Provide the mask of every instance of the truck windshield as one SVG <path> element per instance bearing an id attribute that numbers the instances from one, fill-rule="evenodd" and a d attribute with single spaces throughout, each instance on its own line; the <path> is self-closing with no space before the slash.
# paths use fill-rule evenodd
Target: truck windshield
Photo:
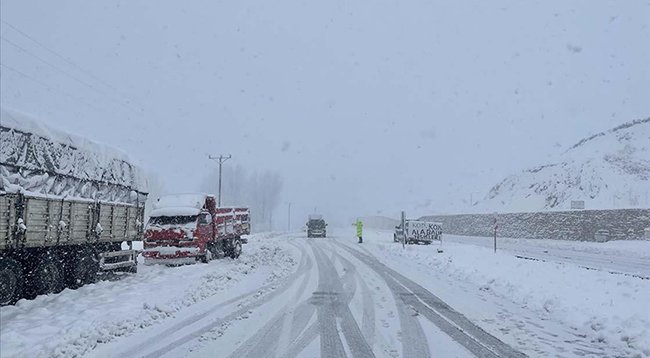
<path id="1" fill-rule="evenodd" d="M 149 221 L 149 225 L 161 226 L 172 225 L 182 225 L 186 224 L 195 223 L 197 219 L 196 215 L 192 216 L 165 216 L 151 217 Z"/>
<path id="2" fill-rule="evenodd" d="M 325 226 L 325 221 L 323 220 L 310 220 L 308 224 L 309 227 L 316 228 L 324 228 Z"/>

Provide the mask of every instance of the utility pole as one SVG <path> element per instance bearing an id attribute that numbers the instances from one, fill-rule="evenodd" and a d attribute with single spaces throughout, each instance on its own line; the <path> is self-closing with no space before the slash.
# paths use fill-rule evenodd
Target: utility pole
<path id="1" fill-rule="evenodd" d="M 209 159 L 214 160 L 218 160 L 219 164 L 219 171 L 218 192 L 218 207 L 221 207 L 221 198 L 222 178 L 222 164 L 227 160 L 232 158 L 232 155 L 226 155 L 228 156 L 223 155 L 215 156 L 209 155 Z"/>

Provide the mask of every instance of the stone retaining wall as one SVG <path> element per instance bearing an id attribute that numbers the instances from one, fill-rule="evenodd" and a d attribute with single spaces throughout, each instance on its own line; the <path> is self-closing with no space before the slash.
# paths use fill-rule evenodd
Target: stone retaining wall
<path id="1" fill-rule="evenodd" d="M 644 239 L 644 230 L 650 227 L 650 209 L 620 209 L 618 210 L 581 210 L 554 212 L 511 213 L 497 214 L 498 229 L 497 235 L 501 237 L 543 239 L 554 239 L 592 241 Z M 421 220 L 443 222 L 443 232 L 450 234 L 472 236 L 494 236 L 494 214 L 460 214 L 458 215 L 445 215 L 427 216 L 420 218 Z M 608 230 L 608 235 L 596 235 L 597 230 Z"/>

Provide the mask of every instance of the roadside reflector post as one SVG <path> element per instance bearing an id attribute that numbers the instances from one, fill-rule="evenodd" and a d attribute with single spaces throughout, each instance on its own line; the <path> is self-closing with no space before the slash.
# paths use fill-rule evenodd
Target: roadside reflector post
<path id="1" fill-rule="evenodd" d="M 498 226 L 497 217 L 497 213 L 494 213 L 494 253 L 496 253 L 497 247 L 497 232 Z"/>
<path id="2" fill-rule="evenodd" d="M 401 226 L 402 238 L 401 238 L 403 249 L 405 249 L 406 234 L 405 221 L 405 211 L 401 211 Z"/>

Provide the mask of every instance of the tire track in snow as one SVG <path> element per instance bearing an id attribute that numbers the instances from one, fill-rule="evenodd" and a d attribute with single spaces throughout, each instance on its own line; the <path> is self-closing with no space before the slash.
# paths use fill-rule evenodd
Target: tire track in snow
<path id="1" fill-rule="evenodd" d="M 311 317 L 306 315 L 294 315 L 294 325 L 292 328 L 292 337 L 297 337 L 288 348 L 283 357 L 288 358 L 293 358 L 298 356 L 313 340 L 317 338 L 319 333 L 318 320 L 305 329 Z M 346 271 L 341 281 L 346 282 L 345 287 L 352 287 L 356 292 L 356 283 L 351 280 L 358 280 L 358 274 L 353 264 L 346 260 L 342 263 L 346 266 Z M 366 316 L 370 311 L 372 318 L 364 317 L 364 323 L 372 322 L 372 327 L 365 329 L 374 332 L 374 303 L 371 298 L 369 292 L 366 292 L 369 301 L 370 309 L 365 311 Z M 354 295 L 346 293 L 344 296 L 346 305 L 349 305 Z M 336 251 L 332 257 L 343 258 Z M 316 305 L 310 304 L 310 307 L 315 310 Z M 312 296 L 312 300 L 316 297 L 320 297 L 317 292 L 316 296 Z M 301 332 L 303 333 L 298 336 Z"/>
<path id="2" fill-rule="evenodd" d="M 285 305 L 268 323 L 242 344 L 239 348 L 228 356 L 232 358 L 246 357 L 255 358 L 271 356 L 276 356 L 278 349 L 282 348 L 281 339 L 286 331 L 291 331 L 291 327 L 288 327 L 288 322 L 295 313 L 302 315 L 311 312 L 312 316 L 314 309 L 306 302 L 302 302 L 296 306 L 294 302 L 298 302 L 301 296 L 303 295 L 311 277 L 309 274 L 313 268 L 313 263 L 306 268 L 304 277 L 299 287 L 293 296 L 289 304 Z M 284 341 L 291 338 L 285 337 Z"/>
<path id="3" fill-rule="evenodd" d="M 148 338 L 141 344 L 126 351 L 118 355 L 122 356 L 140 356 L 148 358 L 154 358 L 163 356 L 173 350 L 191 341 L 199 338 L 213 329 L 220 326 L 241 316 L 249 311 L 262 305 L 288 290 L 296 280 L 310 270 L 314 263 L 307 259 L 308 254 L 305 249 L 297 245 L 293 245 L 300 250 L 302 256 L 296 271 L 284 279 L 280 286 L 276 283 L 268 284 L 248 293 L 239 296 L 209 309 L 201 313 L 194 315 L 179 322 L 166 329 L 162 332 L 150 338 Z M 158 344 L 165 341 L 165 339 L 183 329 L 195 323 L 200 320 L 212 320 L 209 324 L 204 325 L 199 328 L 192 331 L 154 351 L 147 354 L 141 354 L 149 349 L 153 348 Z M 244 305 L 234 312 L 222 317 L 217 317 L 213 319 L 212 316 L 218 316 L 215 312 L 215 308 L 221 308 L 238 301 L 237 299 L 242 300 L 253 297 L 254 301 Z M 261 297 L 254 299 L 255 295 L 267 290 L 270 292 L 265 292 Z"/>
<path id="4" fill-rule="evenodd" d="M 346 245 L 336 242 L 342 247 L 369 266 L 383 278 L 389 286 L 399 291 L 403 302 L 412 307 L 453 339 L 478 357 L 526 357 L 526 355 L 516 350 L 485 331 L 458 312 L 454 310 L 443 301 L 418 284 L 386 266 L 370 255 L 365 254 Z"/>
<path id="5" fill-rule="evenodd" d="M 315 255 L 317 265 L 319 268 L 319 291 L 323 296 L 323 300 L 317 309 L 319 329 L 321 336 L 321 355 L 328 357 L 345 357 L 346 354 L 337 329 L 337 322 L 336 317 L 340 318 L 340 322 L 341 330 L 347 342 L 351 352 L 354 357 L 374 357 L 374 353 L 364 338 L 362 333 L 349 308 L 348 303 L 340 300 L 339 295 L 344 292 L 343 285 L 332 262 L 327 258 L 319 244 L 313 242 L 309 242 Z"/>
<path id="6" fill-rule="evenodd" d="M 324 356 L 345 356 L 345 350 L 341 341 L 340 346 L 336 319 L 337 315 L 336 310 L 332 311 L 328 305 L 334 299 L 338 299 L 339 294 L 334 295 L 326 294 L 324 287 L 330 279 L 321 279 L 322 274 L 319 269 L 319 289 L 307 300 L 297 303 L 305 290 L 307 282 L 311 275 L 306 275 L 301 286 L 288 304 L 263 327 L 247 340 L 235 351 L 228 357 L 255 357 L 278 356 L 293 357 L 299 355 L 303 349 L 318 337 L 319 332 L 327 330 L 325 339 L 321 340 L 328 348 L 322 352 Z M 339 279 L 337 273 L 328 272 L 340 282 L 340 295 L 347 306 L 357 291 L 357 273 L 352 263 L 342 261 L 344 268 L 344 275 Z M 329 262 L 340 256 L 337 252 L 331 252 L 329 256 L 319 252 Z M 317 320 L 305 330 L 314 313 L 317 313 Z M 282 355 L 283 347 L 287 347 L 286 352 Z M 319 308 L 321 316 L 319 321 L 318 316 Z M 334 329 L 328 328 L 322 327 L 334 327 Z"/>
<path id="7" fill-rule="evenodd" d="M 365 262 L 352 255 L 359 263 L 367 267 L 385 282 L 394 298 L 400 322 L 402 350 L 402 356 L 406 358 L 425 358 L 431 356 L 427 342 L 427 339 L 419 321 L 417 320 L 415 312 L 407 305 L 403 301 L 402 293 L 403 289 L 393 281 L 388 281 L 372 267 Z"/>
<path id="8" fill-rule="evenodd" d="M 370 347 L 374 347 L 375 329 L 375 315 L 374 302 L 371 295 L 369 287 L 361 277 L 356 269 L 356 266 L 350 261 L 345 258 L 331 245 L 328 246 L 335 252 L 335 257 L 339 260 L 346 266 L 354 269 L 354 279 L 361 287 L 362 302 L 363 306 L 362 321 L 362 325 L 361 329 L 364 337 Z"/>

